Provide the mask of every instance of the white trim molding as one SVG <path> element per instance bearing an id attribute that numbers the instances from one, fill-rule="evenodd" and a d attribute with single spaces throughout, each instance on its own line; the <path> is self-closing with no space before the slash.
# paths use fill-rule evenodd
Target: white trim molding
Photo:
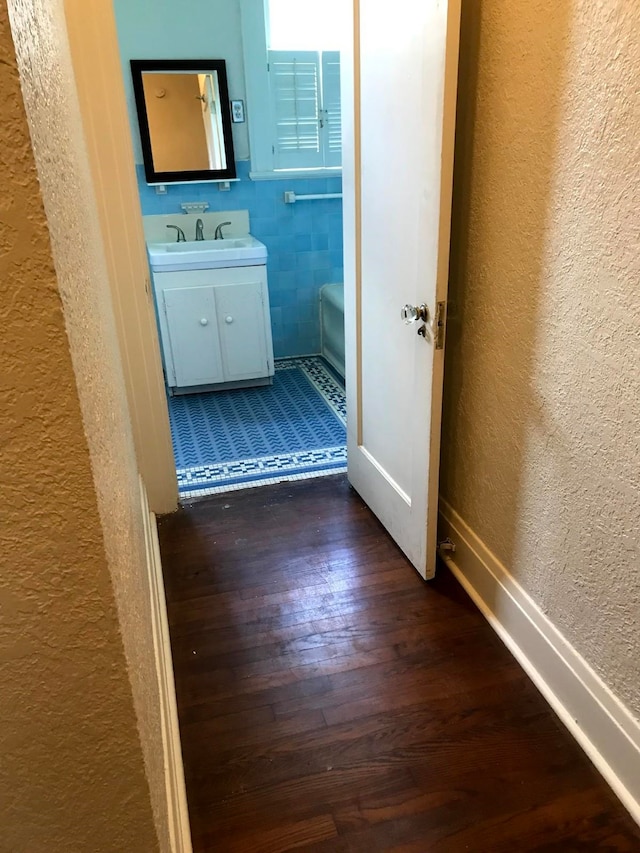
<path id="1" fill-rule="evenodd" d="M 575 739 L 636 821 L 640 824 L 640 722 L 614 694 L 500 562 L 452 507 L 441 498 L 439 508 L 439 540 L 449 537 L 455 544 L 455 552 L 442 550 L 441 557 Z"/>
<path id="2" fill-rule="evenodd" d="M 178 720 L 174 675 L 171 651 L 165 595 L 155 514 L 149 511 L 146 490 L 140 477 L 140 487 L 145 533 L 148 577 L 151 603 L 152 627 L 159 691 L 167 802 L 171 853 L 192 853 L 192 846 Z"/>
<path id="3" fill-rule="evenodd" d="M 253 173 L 265 173 L 273 170 L 273 153 L 271 136 L 269 132 L 271 121 L 271 107 L 267 49 L 268 18 L 265 0 L 240 0 L 240 8 L 247 107 L 247 115 L 250 155 Z"/>

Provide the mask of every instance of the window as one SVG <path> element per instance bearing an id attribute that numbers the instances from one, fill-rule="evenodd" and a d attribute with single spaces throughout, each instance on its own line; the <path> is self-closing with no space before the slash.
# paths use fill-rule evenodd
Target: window
<path id="1" fill-rule="evenodd" d="M 265 0 L 267 11 L 269 48 L 277 50 L 338 50 L 340 46 L 340 39 L 347 0 Z"/>
<path id="2" fill-rule="evenodd" d="M 252 169 L 251 176 L 255 178 L 279 178 L 284 171 L 295 170 L 300 176 L 335 174 L 341 168 L 340 54 L 336 47 L 339 42 L 345 0 L 241 0 L 243 38 Z"/>
<path id="3" fill-rule="evenodd" d="M 273 133 L 274 169 L 337 167 L 341 166 L 340 73 L 340 57 L 338 52 L 326 52 L 270 50 L 268 55 Z"/>

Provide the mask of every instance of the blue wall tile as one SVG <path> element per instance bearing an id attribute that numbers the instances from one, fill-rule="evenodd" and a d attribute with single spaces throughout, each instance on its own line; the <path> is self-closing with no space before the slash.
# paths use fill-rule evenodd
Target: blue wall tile
<path id="1" fill-rule="evenodd" d="M 297 252 L 294 257 L 295 257 L 295 263 L 296 269 L 301 270 L 312 270 L 313 268 L 312 262 L 313 256 L 311 252 Z"/>
<path id="2" fill-rule="evenodd" d="M 313 274 L 314 278 L 314 284 L 319 287 L 327 283 L 334 283 L 336 280 L 333 274 L 333 268 L 326 267 L 314 270 Z"/>
<path id="3" fill-rule="evenodd" d="M 299 234 L 294 236 L 294 241 L 295 251 L 300 252 L 307 252 L 311 250 L 312 246 L 312 241 L 311 234 Z"/>
<path id="4" fill-rule="evenodd" d="M 320 347 L 319 306 L 319 289 L 324 283 L 342 281 L 343 271 L 342 232 L 342 203 L 339 198 L 284 204 L 284 191 L 293 190 L 298 194 L 334 193 L 343 191 L 341 178 L 317 179 L 293 179 L 270 181 L 250 181 L 248 161 L 237 161 L 238 182 L 232 182 L 230 191 L 220 191 L 216 184 L 200 183 L 167 186 L 166 194 L 159 195 L 145 182 L 143 166 L 137 165 L 138 182 L 143 215 L 181 213 L 180 204 L 189 201 L 207 201 L 210 211 L 248 209 L 251 233 L 266 245 L 269 253 L 267 269 L 268 273 L 274 353 L 276 358 L 317 353 Z"/>
<path id="5" fill-rule="evenodd" d="M 329 249 L 329 241 L 328 234 L 323 232 L 314 232 L 311 236 L 311 247 L 315 250 L 321 251 L 325 251 Z"/>

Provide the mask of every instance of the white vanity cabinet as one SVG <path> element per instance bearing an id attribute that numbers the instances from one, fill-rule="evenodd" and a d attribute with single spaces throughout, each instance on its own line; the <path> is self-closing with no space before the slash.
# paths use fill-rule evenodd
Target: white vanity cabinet
<path id="1" fill-rule="evenodd" d="M 161 342 L 167 381 L 171 393 L 271 384 L 274 370 L 266 265 L 225 268 L 152 272 L 160 327 Z"/>

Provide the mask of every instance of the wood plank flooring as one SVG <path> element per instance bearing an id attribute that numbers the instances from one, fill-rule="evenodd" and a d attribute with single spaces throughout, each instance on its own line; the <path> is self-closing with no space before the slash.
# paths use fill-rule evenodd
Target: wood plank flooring
<path id="1" fill-rule="evenodd" d="M 337 476 L 225 494 L 195 504 L 159 521 L 194 853 L 283 853 L 290 850 L 425 853 L 496 853 L 600 851 L 640 851 L 640 832 L 449 572 L 442 566 L 435 581 L 423 583 L 346 480 Z"/>

